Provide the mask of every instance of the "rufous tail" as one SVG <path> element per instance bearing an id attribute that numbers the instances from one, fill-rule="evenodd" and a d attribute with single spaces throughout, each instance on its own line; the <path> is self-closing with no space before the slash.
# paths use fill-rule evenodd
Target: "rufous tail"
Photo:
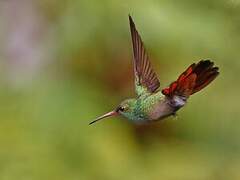
<path id="1" fill-rule="evenodd" d="M 182 96 L 187 98 L 188 97 L 193 94 L 199 91 L 205 87 L 215 79 L 219 73 L 218 71 L 219 67 L 214 67 L 214 63 L 209 60 L 202 60 L 195 64 L 195 63 L 189 66 L 186 70 L 186 71 L 181 74 L 176 81 L 172 82 L 169 87 L 163 89 L 162 92 L 165 95 L 169 97 L 176 95 Z"/>

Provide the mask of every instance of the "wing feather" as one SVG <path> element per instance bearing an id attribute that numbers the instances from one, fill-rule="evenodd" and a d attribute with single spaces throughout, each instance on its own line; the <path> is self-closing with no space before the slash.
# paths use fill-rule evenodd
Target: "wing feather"
<path id="1" fill-rule="evenodd" d="M 130 27 L 132 39 L 133 52 L 134 56 L 134 69 L 135 81 L 136 91 L 137 95 L 142 95 L 140 94 L 148 92 L 152 93 L 156 92 L 160 85 L 159 79 L 158 79 L 156 74 L 153 70 L 143 43 L 139 34 L 131 17 L 130 15 L 129 17 Z"/>

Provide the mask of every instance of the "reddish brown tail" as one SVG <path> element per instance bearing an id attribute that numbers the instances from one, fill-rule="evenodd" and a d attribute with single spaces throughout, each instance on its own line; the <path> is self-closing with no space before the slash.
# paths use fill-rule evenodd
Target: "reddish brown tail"
<path id="1" fill-rule="evenodd" d="M 219 73 L 218 71 L 218 67 L 213 67 L 214 63 L 208 60 L 203 60 L 195 64 L 195 63 L 189 66 L 185 72 L 184 72 L 179 76 L 177 80 L 170 84 L 170 86 L 162 90 L 163 94 L 170 97 L 170 96 L 177 95 L 188 97 L 193 94 L 199 91 L 205 87 L 216 78 L 216 77 Z"/>

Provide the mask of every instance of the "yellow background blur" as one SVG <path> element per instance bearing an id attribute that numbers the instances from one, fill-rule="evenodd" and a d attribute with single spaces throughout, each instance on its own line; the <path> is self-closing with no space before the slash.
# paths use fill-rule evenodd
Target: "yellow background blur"
<path id="1" fill-rule="evenodd" d="M 133 0 L 68 0 L 40 0 L 8 0 L 0 2 L 0 147 L 0 180 L 38 180 L 47 179 L 70 180 L 84 179 L 121 180 L 125 179 L 152 180 L 240 180 L 240 114 L 239 110 L 240 92 L 240 0 L 147 0 L 143 1 Z M 130 12 L 141 35 L 155 69 L 161 81 L 161 88 L 168 86 L 188 65 L 201 59 L 212 59 L 220 69 L 220 74 L 212 84 L 202 91 L 191 97 L 186 107 L 178 112 L 178 119 L 171 117 L 152 125 L 138 127 L 119 117 L 107 119 L 90 127 L 88 123 L 96 117 L 114 108 L 125 98 L 134 96 L 131 41 L 128 20 Z"/>

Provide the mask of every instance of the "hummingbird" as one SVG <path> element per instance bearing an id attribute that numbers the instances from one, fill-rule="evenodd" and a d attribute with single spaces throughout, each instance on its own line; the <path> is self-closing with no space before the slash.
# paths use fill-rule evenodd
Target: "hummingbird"
<path id="1" fill-rule="evenodd" d="M 94 123 L 107 117 L 119 115 L 123 116 L 132 122 L 139 124 L 143 124 L 160 120 L 172 115 L 176 115 L 176 112 L 181 108 L 185 106 L 189 97 L 195 93 L 198 92 L 204 88 L 209 84 L 218 76 L 219 72 L 218 73 L 219 68 L 214 66 L 213 62 L 209 60 L 202 60 L 196 63 L 191 64 L 178 78 L 167 87 L 159 91 L 160 82 L 150 63 L 148 54 L 147 53 L 142 40 L 137 30 L 133 20 L 129 14 L 129 19 L 130 29 L 132 41 L 133 57 L 133 61 L 135 82 L 135 87 L 136 97 L 124 100 L 114 110 L 103 115 L 97 118 L 93 121 L 89 123 L 89 125 Z"/>

